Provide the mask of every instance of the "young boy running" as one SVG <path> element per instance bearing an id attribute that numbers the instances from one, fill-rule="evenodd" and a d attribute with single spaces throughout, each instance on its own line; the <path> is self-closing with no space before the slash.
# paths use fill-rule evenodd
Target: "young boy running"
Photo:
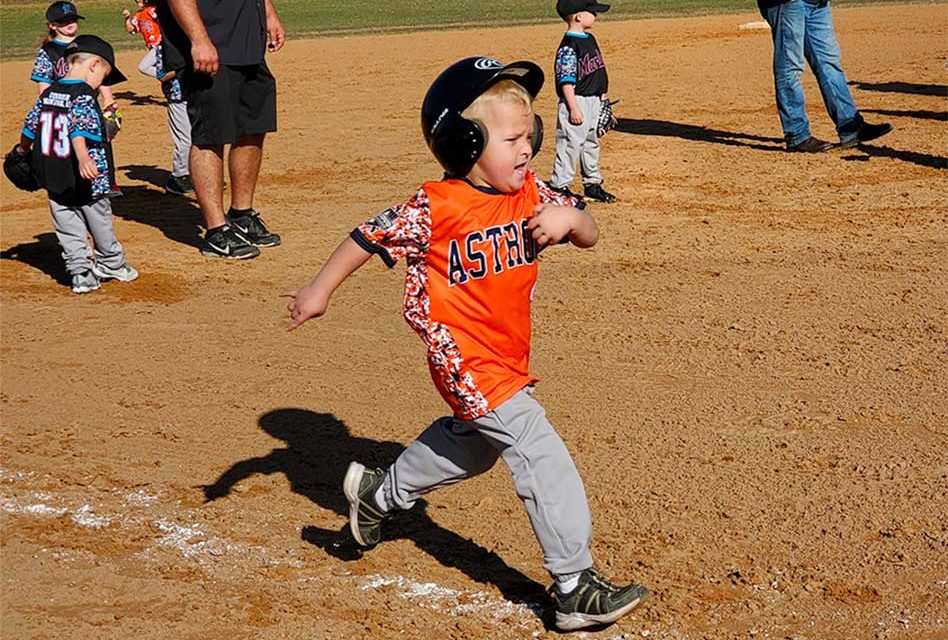
<path id="1" fill-rule="evenodd" d="M 538 253 L 547 247 L 567 242 L 581 248 L 594 246 L 598 238 L 597 224 L 576 199 L 556 192 L 534 176 L 528 165 L 540 146 L 542 124 L 531 106 L 543 83 L 543 72 L 531 61 L 504 65 L 490 58 L 467 58 L 446 69 L 431 86 L 422 105 L 422 124 L 429 147 L 447 172 L 443 180 L 426 182 L 409 202 L 391 208 L 359 226 L 341 243 L 310 284 L 289 294 L 290 330 L 325 313 L 334 290 L 375 253 L 390 267 L 401 257 L 407 262 L 403 315 L 427 346 L 428 364 L 434 383 L 453 413 L 434 422 L 384 471 L 351 462 L 342 486 L 350 506 L 350 529 L 357 543 L 372 547 L 381 540 L 381 522 L 394 512 L 411 508 L 421 495 L 487 471 L 501 457 L 508 466 L 544 555 L 544 566 L 553 576 L 557 628 L 568 630 L 613 623 L 645 598 L 646 588 L 633 584 L 619 587 L 605 580 L 594 568 L 590 547 L 592 528 L 583 483 L 569 453 L 532 393 L 536 378 L 529 373 L 530 305 L 538 268 Z"/>

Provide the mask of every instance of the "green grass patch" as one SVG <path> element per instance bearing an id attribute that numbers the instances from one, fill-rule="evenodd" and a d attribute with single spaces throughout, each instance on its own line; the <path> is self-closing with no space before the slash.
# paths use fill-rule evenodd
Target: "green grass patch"
<path id="1" fill-rule="evenodd" d="M 274 0 L 291 39 L 340 34 L 407 31 L 422 28 L 433 29 L 512 25 L 547 21 L 557 23 L 554 0 L 354 0 L 342 3 L 323 3 L 310 0 Z M 3 0 L 0 9 L 0 60 L 31 58 L 45 34 L 44 12 L 49 3 L 32 0 Z M 755 11 L 754 0 L 636 0 L 615 3 L 604 19 L 689 15 Z M 142 47 L 141 39 L 124 32 L 121 9 L 135 10 L 135 3 L 130 0 L 78 0 L 79 12 L 86 17 L 81 26 L 81 33 L 93 33 L 107 39 L 118 49 Z M 839 0 L 836 6 L 892 1 L 888 0 Z"/>

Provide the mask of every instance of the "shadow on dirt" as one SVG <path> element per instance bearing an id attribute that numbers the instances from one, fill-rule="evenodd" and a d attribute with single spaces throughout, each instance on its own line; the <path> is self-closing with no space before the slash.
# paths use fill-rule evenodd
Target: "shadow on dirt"
<path id="1" fill-rule="evenodd" d="M 938 84 L 926 84 L 910 83 L 897 81 L 881 83 L 868 83 L 856 81 L 849 81 L 848 84 L 862 90 L 884 92 L 892 92 L 919 95 L 925 95 L 943 97 L 948 97 L 948 85 Z"/>
<path id="2" fill-rule="evenodd" d="M 150 105 L 165 106 L 166 104 L 164 100 L 150 95 L 144 95 L 138 94 L 132 91 L 122 91 L 113 93 L 114 98 L 118 100 L 128 101 L 133 106 L 145 106 Z"/>
<path id="3" fill-rule="evenodd" d="M 333 415 L 295 408 L 272 410 L 260 416 L 259 425 L 265 432 L 287 444 L 285 448 L 274 449 L 266 455 L 236 462 L 212 484 L 201 487 L 207 502 L 226 497 L 237 483 L 253 475 L 280 473 L 285 475 L 293 492 L 306 497 L 320 507 L 348 516 L 349 506 L 342 492 L 342 482 L 349 462 L 355 460 L 369 467 L 389 466 L 404 449 L 401 443 L 385 442 L 352 436 L 347 426 Z M 497 554 L 437 524 L 429 516 L 427 503 L 420 499 L 413 509 L 399 513 L 385 524 L 382 540 L 409 539 L 444 566 L 458 569 L 476 582 L 495 585 L 507 600 L 530 607 L 549 627 L 550 612 L 545 610 L 547 600 L 543 586 L 504 562 Z M 328 530 L 313 526 L 304 526 L 301 536 L 303 540 L 344 561 L 357 560 L 371 550 L 362 550 L 355 544 L 347 524 L 338 530 Z"/>
<path id="4" fill-rule="evenodd" d="M 853 150 L 866 153 L 866 156 L 852 155 L 842 156 L 845 161 L 865 161 L 872 157 L 878 157 L 891 158 L 921 166 L 938 169 L 948 169 L 948 157 L 940 156 L 917 152 L 894 149 L 887 146 L 861 144 Z"/>
<path id="5" fill-rule="evenodd" d="M 870 113 L 895 117 L 909 117 L 919 119 L 927 119 L 945 122 L 948 121 L 948 111 L 916 110 L 900 110 L 878 109 L 861 109 L 861 113 Z"/>
<path id="6" fill-rule="evenodd" d="M 155 227 L 171 240 L 199 249 L 202 245 L 201 227 L 205 223 L 199 206 L 193 199 L 166 193 L 143 185 L 121 186 L 124 196 L 113 201 L 113 215 L 128 220 Z M 166 171 L 153 166 L 139 165 L 128 165 L 119 168 L 125 170 L 128 178 L 145 181 L 162 188 L 170 174 Z"/>
<path id="7" fill-rule="evenodd" d="M 712 129 L 701 126 L 649 119 L 641 120 L 622 118 L 618 118 L 615 131 L 635 135 L 673 137 L 696 141 L 715 143 L 730 146 L 741 146 L 766 151 L 784 151 L 784 139 Z M 753 144 L 755 143 L 772 143 L 770 144 Z"/>
<path id="8" fill-rule="evenodd" d="M 71 281 L 65 267 L 60 246 L 54 233 L 49 232 L 34 236 L 35 242 L 21 243 L 0 252 L 0 259 L 16 261 L 26 264 L 46 274 L 57 283 L 65 285 L 71 285 Z"/>

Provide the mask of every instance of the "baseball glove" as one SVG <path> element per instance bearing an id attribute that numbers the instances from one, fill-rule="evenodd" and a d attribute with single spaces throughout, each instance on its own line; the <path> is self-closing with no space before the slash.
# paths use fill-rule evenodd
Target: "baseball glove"
<path id="1" fill-rule="evenodd" d="M 618 123 L 613 112 L 612 105 L 617 104 L 619 100 L 611 101 L 607 99 L 603 99 L 601 103 L 601 107 L 597 125 L 597 137 L 602 137 L 614 128 Z"/>
<path id="2" fill-rule="evenodd" d="M 105 124 L 106 134 L 109 141 L 113 140 L 118 134 L 121 129 L 123 117 L 121 113 L 118 109 L 108 109 L 103 112 L 103 116 Z"/>
<path id="3" fill-rule="evenodd" d="M 31 155 L 22 153 L 18 145 L 14 145 L 10 152 L 5 155 L 3 165 L 4 173 L 14 186 L 21 190 L 28 191 L 37 191 L 40 187 L 32 171 L 31 159 Z"/>

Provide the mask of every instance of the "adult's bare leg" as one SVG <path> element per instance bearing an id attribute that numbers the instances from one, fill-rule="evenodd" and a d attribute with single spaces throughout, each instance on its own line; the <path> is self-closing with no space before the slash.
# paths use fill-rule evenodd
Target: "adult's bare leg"
<path id="1" fill-rule="evenodd" d="M 189 163 L 191 176 L 197 198 L 208 230 L 223 226 L 225 222 L 225 213 L 223 207 L 223 145 L 214 145 L 204 146 L 192 145 L 189 156 Z"/>
<path id="2" fill-rule="evenodd" d="M 253 208 L 253 200 L 262 160 L 262 150 L 265 134 L 241 135 L 236 144 L 231 147 L 228 157 L 229 172 L 232 184 L 231 201 L 231 208 L 239 211 Z"/>

